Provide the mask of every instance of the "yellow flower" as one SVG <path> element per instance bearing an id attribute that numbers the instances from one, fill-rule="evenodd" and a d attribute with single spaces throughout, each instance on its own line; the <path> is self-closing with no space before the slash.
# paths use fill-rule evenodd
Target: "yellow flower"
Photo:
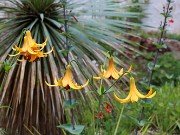
<path id="1" fill-rule="evenodd" d="M 23 58 L 30 61 L 31 62 L 32 62 L 42 57 L 46 57 L 47 55 L 48 54 L 52 52 L 53 50 L 53 48 L 48 52 L 45 53 L 42 51 L 46 45 L 47 39 L 46 39 L 44 43 L 40 44 L 37 44 L 33 38 L 32 39 L 31 33 L 30 31 L 26 31 L 26 33 L 24 37 L 24 41 L 22 47 L 22 48 L 16 46 L 12 48 L 13 50 L 18 52 L 17 54 L 13 55 L 8 55 L 11 56 L 16 56 L 20 55 L 24 56 Z"/>
<path id="2" fill-rule="evenodd" d="M 69 64 L 66 69 L 66 71 L 64 77 L 57 80 L 56 78 L 54 81 L 54 85 L 48 84 L 50 83 L 44 82 L 49 86 L 58 86 L 63 87 L 67 90 L 71 88 L 75 90 L 79 90 L 85 87 L 89 83 L 89 79 L 84 85 L 79 85 L 73 81 L 73 75 L 71 70 L 71 66 Z"/>
<path id="3" fill-rule="evenodd" d="M 151 87 L 150 90 L 147 95 L 143 95 L 138 91 L 136 87 L 134 78 L 132 76 L 130 79 L 130 91 L 128 96 L 124 99 L 119 98 L 114 92 L 114 96 L 115 98 L 118 102 L 123 103 L 127 103 L 131 101 L 132 102 L 137 102 L 139 98 L 151 98 L 155 96 L 156 94 L 156 92 L 154 92 L 153 94 L 152 89 Z"/>
<path id="4" fill-rule="evenodd" d="M 101 71 L 98 77 L 92 77 L 95 79 L 101 79 L 105 78 L 108 79 L 106 78 L 113 79 L 111 78 L 118 79 L 122 74 L 123 76 L 123 68 L 119 71 L 115 68 L 114 61 L 113 57 L 110 57 L 109 60 L 109 64 L 107 70 L 105 70 L 101 68 Z"/>

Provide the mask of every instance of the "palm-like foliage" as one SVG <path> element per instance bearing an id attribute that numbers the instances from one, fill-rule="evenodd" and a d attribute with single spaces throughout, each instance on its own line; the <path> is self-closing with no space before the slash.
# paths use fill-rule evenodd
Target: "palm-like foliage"
<path id="1" fill-rule="evenodd" d="M 138 13 L 132 13 L 124 12 L 121 10 L 124 6 L 117 2 L 114 2 L 110 0 L 104 0 L 100 2 L 94 1 L 88 1 L 78 2 L 68 1 L 64 10 L 63 1 L 47 0 L 6 0 L 9 2 L 8 6 L 0 5 L 0 11 L 7 15 L 0 18 L 0 62 L 7 60 L 11 65 L 15 63 L 9 72 L 5 72 L 2 64 L 0 67 L 0 83 L 3 87 L 1 95 L 1 103 L 9 105 L 13 109 L 8 109 L 2 121 L 12 134 L 16 132 L 20 134 L 27 134 L 27 127 L 36 133 L 36 129 L 43 134 L 53 135 L 61 134 L 56 128 L 57 125 L 66 121 L 65 114 L 61 104 L 66 97 L 66 94 L 55 87 L 53 88 L 49 87 L 45 84 L 45 80 L 52 82 L 55 77 L 61 76 L 67 63 L 66 55 L 67 43 L 68 43 L 70 47 L 69 60 L 77 60 L 81 67 L 79 69 L 75 63 L 74 66 L 74 70 L 78 79 L 79 83 L 83 83 L 85 79 L 98 71 L 98 67 L 91 62 L 95 59 L 99 63 L 103 62 L 107 51 L 111 50 L 116 51 L 121 55 L 127 57 L 124 52 L 135 49 L 127 44 L 129 42 L 121 35 L 125 34 L 127 29 L 132 28 L 133 24 L 123 21 L 127 18 L 133 18 L 138 16 Z M 54 53 L 50 54 L 48 57 L 33 63 L 29 63 L 25 61 L 21 62 L 17 62 L 17 58 L 9 57 L 8 54 L 13 54 L 12 46 L 18 43 L 23 29 L 30 29 L 34 38 L 39 42 L 43 42 L 47 36 L 48 40 L 48 44 L 45 51 L 49 51 L 51 47 L 54 47 Z M 87 100 L 92 97 L 84 92 L 76 92 L 73 96 L 80 96 L 83 100 Z M 127 64 L 117 58 L 117 62 L 124 66 Z M 82 74 L 82 68 L 84 71 Z"/>

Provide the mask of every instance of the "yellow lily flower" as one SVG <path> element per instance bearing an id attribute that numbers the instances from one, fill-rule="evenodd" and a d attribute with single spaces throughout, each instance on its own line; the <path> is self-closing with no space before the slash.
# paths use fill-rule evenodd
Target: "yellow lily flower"
<path id="1" fill-rule="evenodd" d="M 95 79 L 100 79 L 107 78 L 105 79 L 109 78 L 109 79 L 113 78 L 117 80 L 123 73 L 123 68 L 119 71 L 115 68 L 114 61 L 113 57 L 110 57 L 109 60 L 109 62 L 107 70 L 105 70 L 101 68 L 101 71 L 98 77 L 92 77 Z"/>
<path id="2" fill-rule="evenodd" d="M 32 62 L 40 58 L 41 57 L 46 57 L 47 55 L 48 54 L 52 52 L 53 51 L 53 47 L 49 52 L 43 53 L 42 51 L 46 45 L 47 39 L 46 39 L 44 43 L 40 44 L 37 44 L 33 38 L 32 39 L 31 33 L 30 31 L 26 31 L 26 33 L 24 37 L 24 41 L 22 47 L 22 48 L 16 46 L 12 48 L 13 50 L 18 52 L 17 54 L 13 55 L 8 55 L 11 56 L 16 56 L 20 55 L 24 56 L 24 59 L 29 60 L 31 62 Z"/>
<path id="3" fill-rule="evenodd" d="M 128 96 L 124 99 L 119 98 L 114 92 L 114 96 L 115 98 L 118 102 L 123 103 L 127 103 L 131 101 L 132 102 L 137 102 L 139 98 L 151 98 L 155 96 L 156 94 L 156 92 L 154 92 L 153 94 L 152 89 L 151 87 L 147 95 L 144 95 L 140 93 L 136 87 L 134 78 L 132 76 L 130 79 L 130 91 Z"/>
<path id="4" fill-rule="evenodd" d="M 56 78 L 54 81 L 54 85 L 52 85 L 48 83 L 45 81 L 46 84 L 51 87 L 52 86 L 58 86 L 63 87 L 67 90 L 71 88 L 75 90 L 79 90 L 83 88 L 88 85 L 89 81 L 89 80 L 83 85 L 79 85 L 73 81 L 73 75 L 71 70 L 71 66 L 69 64 L 66 69 L 64 77 L 57 80 Z"/>

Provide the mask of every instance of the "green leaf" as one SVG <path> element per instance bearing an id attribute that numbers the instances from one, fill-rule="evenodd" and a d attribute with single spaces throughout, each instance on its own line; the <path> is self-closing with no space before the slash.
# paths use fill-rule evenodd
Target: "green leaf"
<path id="1" fill-rule="evenodd" d="M 100 96 L 103 95 L 105 91 L 105 87 L 103 86 L 101 86 L 97 91 Z"/>
<path id="2" fill-rule="evenodd" d="M 56 127 L 61 128 L 67 131 L 72 134 L 77 135 L 78 135 L 83 131 L 85 126 L 83 125 L 74 125 L 75 129 L 72 128 L 74 127 L 70 124 L 62 124 L 64 125 L 60 125 Z"/>
<path id="3" fill-rule="evenodd" d="M 165 74 L 165 76 L 169 79 L 171 79 L 175 76 L 172 74 Z"/>
<path id="4" fill-rule="evenodd" d="M 132 116 L 128 115 L 126 115 L 127 117 L 131 119 L 133 123 L 140 127 L 144 126 L 145 124 L 150 123 L 148 122 L 144 119 L 140 121 L 136 118 Z"/>
<path id="5" fill-rule="evenodd" d="M 154 67 L 154 62 L 150 62 L 148 63 L 148 68 L 149 68 L 149 70 L 156 70 L 160 68 L 160 65 L 156 64 L 155 67 Z M 153 69 L 154 68 L 154 69 Z"/>

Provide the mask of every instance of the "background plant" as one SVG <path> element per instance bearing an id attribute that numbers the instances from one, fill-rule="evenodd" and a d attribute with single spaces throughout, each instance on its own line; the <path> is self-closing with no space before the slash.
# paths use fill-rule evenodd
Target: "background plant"
<path id="1" fill-rule="evenodd" d="M 158 86 L 164 85 L 165 82 L 170 83 L 174 83 L 175 85 L 179 83 L 180 77 L 180 73 L 179 68 L 180 70 L 180 64 L 179 60 L 175 59 L 172 53 L 166 53 L 160 56 L 156 66 L 154 70 L 154 74 L 152 78 L 152 84 Z M 151 66 L 150 64 L 152 63 L 149 63 L 149 66 Z"/>

